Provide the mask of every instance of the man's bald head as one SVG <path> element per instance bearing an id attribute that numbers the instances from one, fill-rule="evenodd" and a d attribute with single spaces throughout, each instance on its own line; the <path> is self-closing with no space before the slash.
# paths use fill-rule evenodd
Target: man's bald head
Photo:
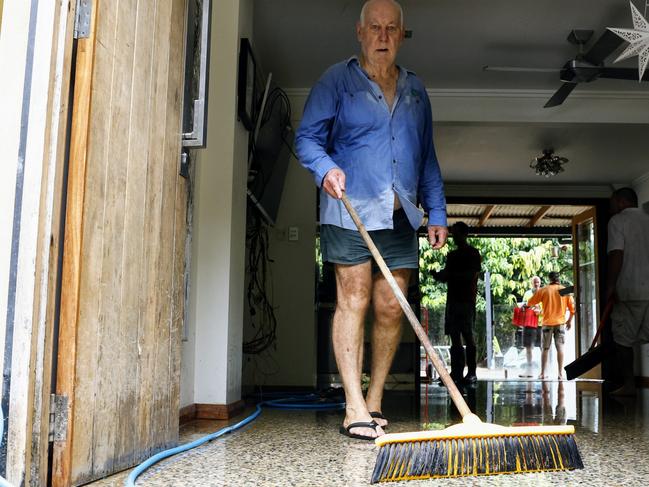
<path id="1" fill-rule="evenodd" d="M 393 0 L 367 0 L 364 4 L 361 10 L 359 22 L 361 26 L 365 26 L 366 19 L 368 10 L 379 4 L 387 4 L 392 6 L 398 11 L 400 22 L 400 27 L 403 27 L 403 10 L 401 6 L 397 1 Z"/>

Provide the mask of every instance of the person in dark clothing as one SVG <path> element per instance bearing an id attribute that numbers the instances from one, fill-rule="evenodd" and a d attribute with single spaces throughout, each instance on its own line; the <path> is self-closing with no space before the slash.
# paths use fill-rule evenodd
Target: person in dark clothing
<path id="1" fill-rule="evenodd" d="M 451 376 L 456 383 L 463 384 L 471 384 L 476 382 L 476 348 L 473 333 L 478 278 L 481 268 L 481 258 L 478 250 L 467 243 L 469 228 L 464 222 L 457 222 L 449 229 L 457 248 L 448 254 L 445 268 L 441 271 L 432 273 L 434 280 L 447 283 L 447 294 L 445 332 L 451 338 Z M 465 363 L 468 369 L 467 375 L 463 377 Z M 462 339 L 466 347 L 466 360 L 464 347 L 462 345 Z"/>

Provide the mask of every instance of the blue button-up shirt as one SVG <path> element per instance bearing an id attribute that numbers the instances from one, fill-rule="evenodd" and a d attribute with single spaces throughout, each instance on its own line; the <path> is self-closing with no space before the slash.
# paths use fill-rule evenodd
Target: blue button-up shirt
<path id="1" fill-rule="evenodd" d="M 321 187 L 320 210 L 320 224 L 330 224 L 349 229 L 357 229 L 341 202 L 329 196 L 322 188 L 322 181 L 327 172 L 334 168 L 341 168 L 346 176 L 346 193 L 368 230 L 391 229 L 393 225 L 394 198 L 396 193 L 413 228 L 418 229 L 422 222 L 423 213 L 417 205 L 418 198 L 429 217 L 429 225 L 446 225 L 446 206 L 442 179 L 432 140 L 432 119 L 430 103 L 422 82 L 411 72 L 400 67 L 395 98 L 391 110 L 387 104 L 380 88 L 361 67 L 356 56 L 329 68 L 312 89 L 306 103 L 302 120 L 296 135 L 296 149 L 301 162 L 313 175 L 317 185 Z"/>

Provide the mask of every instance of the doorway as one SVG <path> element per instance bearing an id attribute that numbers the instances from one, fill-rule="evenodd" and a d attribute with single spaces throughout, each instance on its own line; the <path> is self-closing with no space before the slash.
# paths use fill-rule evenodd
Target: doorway
<path id="1" fill-rule="evenodd" d="M 543 285 L 547 284 L 547 274 L 551 271 L 560 272 L 562 285 L 572 288 L 576 314 L 571 329 L 566 332 L 564 351 L 564 367 L 588 348 L 597 328 L 598 305 L 597 216 L 595 205 L 545 202 L 507 204 L 486 202 L 474 203 L 461 202 L 448 204 L 449 226 L 458 221 L 464 221 L 471 229 L 470 244 L 478 248 L 482 257 L 482 272 L 479 283 L 474 334 L 478 350 L 478 379 L 519 380 L 537 378 L 540 372 L 541 350 L 539 340 L 533 345 L 531 362 L 523 343 L 522 331 L 511 324 L 514 307 L 520 306 L 533 276 L 539 276 Z M 453 248 L 452 239 L 448 247 L 438 252 L 433 252 L 422 235 L 420 239 L 420 290 L 422 302 L 421 312 L 423 324 L 428 327 L 430 339 L 446 362 L 450 359 L 448 338 L 444 333 L 445 285 L 435 282 L 429 273 L 443 268 L 447 254 Z M 436 377 L 422 347 L 419 373 L 424 381 L 433 381 Z M 552 345 L 546 375 L 554 379 L 558 376 L 556 352 Z M 597 368 L 589 373 L 588 378 L 601 378 L 600 372 Z"/>

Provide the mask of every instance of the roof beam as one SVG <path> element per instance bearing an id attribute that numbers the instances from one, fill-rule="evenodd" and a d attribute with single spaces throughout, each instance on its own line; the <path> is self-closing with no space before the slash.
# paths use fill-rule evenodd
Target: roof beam
<path id="1" fill-rule="evenodd" d="M 535 227 L 538 222 L 543 218 L 545 217 L 552 207 L 553 206 L 542 206 L 536 213 L 529 222 L 528 227 L 531 228 Z"/>
<path id="2" fill-rule="evenodd" d="M 496 205 L 488 205 L 483 212 L 477 225 L 477 227 L 482 227 L 486 222 L 492 214 L 496 207 Z"/>

